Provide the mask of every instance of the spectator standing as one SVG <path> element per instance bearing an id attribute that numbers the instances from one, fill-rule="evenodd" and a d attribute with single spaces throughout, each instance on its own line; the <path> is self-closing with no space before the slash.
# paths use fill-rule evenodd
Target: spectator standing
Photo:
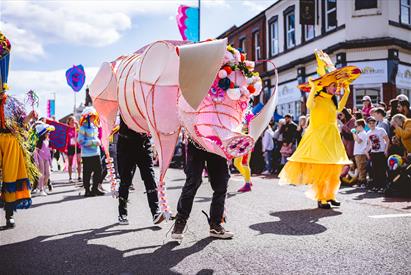
<path id="1" fill-rule="evenodd" d="M 386 113 L 384 109 L 379 107 L 380 108 L 376 108 L 374 116 L 377 121 L 377 123 L 376 127 L 378 127 L 383 128 L 386 132 L 389 137 L 390 135 L 390 126 L 388 120 L 384 117 L 386 117 Z"/>
<path id="2" fill-rule="evenodd" d="M 408 154 L 411 154 L 411 119 L 406 118 L 405 116 L 401 114 L 396 114 L 392 119 L 391 123 L 394 128 L 395 136 L 398 138 L 400 138 L 401 142 L 407 151 Z"/>
<path id="3" fill-rule="evenodd" d="M 262 150 L 264 158 L 265 164 L 265 168 L 263 172 L 262 173 L 263 175 L 267 175 L 271 174 L 272 170 L 272 158 L 274 147 L 274 133 L 272 129 L 272 123 L 271 121 L 264 133 L 262 141 Z"/>
<path id="4" fill-rule="evenodd" d="M 303 116 L 303 115 L 299 117 L 299 121 L 296 132 L 296 135 L 297 147 L 300 142 L 307 126 L 307 120 L 306 116 Z"/>
<path id="5" fill-rule="evenodd" d="M 72 170 L 74 157 L 76 157 L 77 170 L 78 174 L 78 181 L 81 181 L 81 151 L 80 146 L 77 141 L 77 134 L 79 127 L 78 123 L 75 118 L 74 116 L 70 116 L 67 121 L 67 125 L 75 129 L 73 130 L 75 131 L 69 131 L 68 134 L 68 142 L 69 142 L 67 151 L 68 159 L 68 164 L 69 182 L 73 182 L 72 177 Z"/>
<path id="6" fill-rule="evenodd" d="M 352 130 L 353 134 L 354 142 L 354 150 L 353 152 L 358 172 L 358 184 L 364 187 L 366 182 L 367 166 L 367 155 L 366 157 L 367 149 L 367 134 L 364 129 L 365 125 L 365 121 L 362 119 L 356 120 L 356 128 Z"/>
<path id="7" fill-rule="evenodd" d="M 351 130 L 355 128 L 355 119 L 350 113 L 347 108 L 343 108 L 341 113 L 340 114 L 340 118 L 343 123 L 341 130 L 342 141 L 344 145 L 347 155 L 351 160 L 354 156 L 353 152 L 354 148 L 354 139 Z"/>
<path id="8" fill-rule="evenodd" d="M 371 172 L 373 181 L 371 186 L 373 190 L 377 191 L 382 191 L 386 188 L 387 180 L 386 169 L 387 171 L 386 157 L 388 153 L 389 138 L 386 132 L 383 128 L 376 127 L 376 120 L 374 117 L 370 117 L 366 120 L 370 130 L 367 134 L 367 158 L 370 159 L 372 168 L 371 167 Z"/>
<path id="9" fill-rule="evenodd" d="M 369 117 L 370 115 L 371 110 L 373 107 L 371 99 L 369 96 L 364 96 L 362 99 L 363 105 L 362 112 L 363 116 L 365 119 Z"/>
<path id="10" fill-rule="evenodd" d="M 282 145 L 280 150 L 281 156 L 281 164 L 283 165 L 287 162 L 287 158 L 291 156 L 293 152 L 293 148 L 296 141 L 297 129 L 297 125 L 292 121 L 292 117 L 291 114 L 286 114 L 285 117 L 285 122 L 284 127 L 282 127 L 283 144 Z"/>
<path id="11" fill-rule="evenodd" d="M 405 100 L 399 100 L 398 105 L 398 112 L 402 114 L 408 118 L 411 118 L 410 102 L 409 101 L 404 99 Z"/>

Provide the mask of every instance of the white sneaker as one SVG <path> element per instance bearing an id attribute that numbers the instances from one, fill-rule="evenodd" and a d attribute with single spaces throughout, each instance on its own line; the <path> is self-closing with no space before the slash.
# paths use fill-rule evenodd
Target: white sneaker
<path id="1" fill-rule="evenodd" d="M 270 175 L 271 173 L 270 172 L 266 170 L 267 171 L 264 171 L 260 174 L 265 175 Z"/>
<path id="2" fill-rule="evenodd" d="M 39 193 L 41 197 L 42 196 L 47 196 L 48 195 L 44 190 Z"/>
<path id="3" fill-rule="evenodd" d="M 39 193 L 39 191 L 36 187 L 36 189 L 33 189 L 31 192 L 31 194 L 35 194 Z"/>
<path id="4" fill-rule="evenodd" d="M 129 223 L 127 216 L 128 215 L 120 215 L 118 218 L 118 223 L 121 225 L 128 225 Z"/>

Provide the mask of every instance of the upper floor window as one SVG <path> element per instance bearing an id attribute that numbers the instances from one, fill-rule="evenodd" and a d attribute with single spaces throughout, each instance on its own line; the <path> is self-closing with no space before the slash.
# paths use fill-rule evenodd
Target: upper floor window
<path id="1" fill-rule="evenodd" d="M 304 25 L 304 40 L 307 41 L 313 39 L 315 35 L 315 30 L 314 25 Z"/>
<path id="2" fill-rule="evenodd" d="M 410 13 L 410 0 L 399 0 L 401 1 L 400 4 L 401 9 L 400 10 L 400 23 L 407 24 L 411 24 Z"/>
<path id="3" fill-rule="evenodd" d="M 355 10 L 373 9 L 379 8 L 378 7 L 378 0 L 355 0 Z"/>
<path id="4" fill-rule="evenodd" d="M 259 36 L 259 32 L 257 30 L 255 33 L 254 31 L 253 37 L 254 53 L 254 60 L 257 60 L 261 58 L 261 52 Z"/>
<path id="5" fill-rule="evenodd" d="M 293 10 L 286 14 L 285 15 L 285 19 L 286 25 L 285 23 L 286 42 L 286 49 L 294 47 L 296 45 L 295 36 L 295 15 L 294 10 Z"/>
<path id="6" fill-rule="evenodd" d="M 338 0 L 326 0 L 325 3 L 325 21 L 326 31 L 331 30 L 337 27 L 337 10 L 336 1 Z"/>
<path id="7" fill-rule="evenodd" d="M 239 42 L 239 48 L 241 49 L 243 53 L 246 53 L 246 40 L 245 38 L 241 38 Z"/>
<path id="8" fill-rule="evenodd" d="M 279 53 L 279 43 L 278 24 L 278 20 L 276 19 L 270 23 L 269 24 L 270 48 L 270 52 L 271 56 L 273 56 Z"/>

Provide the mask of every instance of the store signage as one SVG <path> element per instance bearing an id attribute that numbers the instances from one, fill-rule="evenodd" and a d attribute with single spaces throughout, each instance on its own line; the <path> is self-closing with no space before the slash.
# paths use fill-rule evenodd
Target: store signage
<path id="1" fill-rule="evenodd" d="M 387 62 L 388 61 L 384 60 L 383 61 L 379 61 L 357 62 L 351 62 L 347 64 L 351 66 L 356 66 L 360 68 L 362 72 L 360 76 L 355 80 L 353 84 L 376 84 L 387 83 L 388 76 L 387 75 Z"/>
<path id="2" fill-rule="evenodd" d="M 406 89 L 411 89 L 411 66 L 408 66 L 400 64 L 398 66 L 398 71 L 396 77 L 396 84 L 397 88 Z"/>
<path id="3" fill-rule="evenodd" d="M 300 24 L 305 25 L 315 25 L 315 0 L 300 0 Z"/>
<path id="4" fill-rule="evenodd" d="M 278 96 L 278 104 L 282 104 L 291 102 L 300 101 L 301 99 L 301 94 L 300 90 L 296 87 L 298 86 L 298 81 L 293 81 L 285 84 L 279 85 L 278 88 L 279 95 Z"/>

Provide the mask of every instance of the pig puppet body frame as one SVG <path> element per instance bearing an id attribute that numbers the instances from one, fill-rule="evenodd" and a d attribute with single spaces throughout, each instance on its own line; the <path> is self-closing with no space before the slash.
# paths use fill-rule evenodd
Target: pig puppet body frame
<path id="1" fill-rule="evenodd" d="M 159 41 L 148 45 L 131 55 L 119 57 L 116 61 L 103 64 L 90 87 L 93 104 L 100 114 L 104 138 L 113 126 L 118 109 L 124 121 L 131 130 L 152 136 L 159 159 L 160 176 L 157 186 L 160 208 L 166 217 L 170 218 L 170 211 L 165 192 L 165 175 L 173 155 L 175 146 L 182 127 L 191 139 L 205 150 L 229 159 L 246 154 L 253 148 L 255 139 L 259 136 L 268 123 L 269 119 L 260 117 L 258 127 L 254 127 L 254 136 L 241 134 L 241 130 L 250 97 L 249 86 L 256 86 L 255 96 L 261 91 L 261 80 L 257 75 L 251 76 L 253 62 L 247 61 L 250 66 L 247 78 L 241 70 L 221 72 L 222 66 L 229 64 L 234 66 L 245 59 L 235 49 L 227 47 L 225 39 L 193 44 L 181 41 Z M 229 79 L 231 88 L 226 89 L 220 88 L 219 79 Z M 275 103 L 264 107 L 266 112 L 274 113 Z"/>

